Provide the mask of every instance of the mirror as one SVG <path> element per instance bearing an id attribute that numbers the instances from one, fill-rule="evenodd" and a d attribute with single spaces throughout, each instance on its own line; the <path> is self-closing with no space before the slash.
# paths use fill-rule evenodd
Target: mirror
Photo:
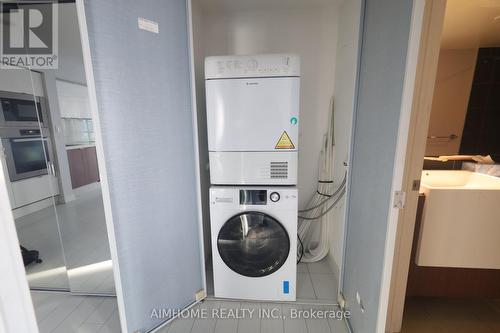
<path id="1" fill-rule="evenodd" d="M 43 87 L 43 81 L 41 73 L 20 68 L 4 69 L 0 81 L 1 124 L 0 131 L 2 146 L 4 152 L 2 162 L 7 173 L 5 177 L 24 261 L 29 284 L 31 288 L 65 290 L 69 288 L 58 220 L 55 206 L 59 188 L 54 166 L 53 138 L 49 126 L 47 102 Z"/>
<path id="2" fill-rule="evenodd" d="M 426 156 L 459 155 L 490 155 L 495 163 L 500 163 L 500 135 L 498 129 L 500 122 L 498 108 L 500 104 L 498 91 L 500 79 L 500 27 L 494 8 L 478 5 L 476 1 L 451 2 L 447 4 L 435 83 L 426 147 Z M 426 163 L 428 167 L 461 169 L 461 162 L 447 164 L 438 161 L 438 163 Z M 469 29 L 461 29 L 463 22 L 469 22 Z"/>
<path id="3" fill-rule="evenodd" d="M 61 181 L 66 183 L 67 194 L 64 201 L 57 206 L 62 243 L 67 267 L 70 290 L 76 293 L 103 294 L 115 294 L 113 274 L 102 198 L 93 122 L 87 89 L 76 7 L 75 3 L 58 3 L 59 23 L 59 67 L 51 73 L 47 73 L 46 83 L 52 87 L 55 109 L 59 110 L 54 128 L 57 133 L 58 146 L 64 156 L 60 162 L 67 167 L 60 170 Z"/>
<path id="4" fill-rule="evenodd" d="M 15 67 L 2 70 L 0 77 L 0 136 L 4 155 L 2 159 L 7 175 L 11 206 L 16 223 L 19 241 L 26 259 L 26 271 L 30 287 L 34 289 L 63 290 L 81 294 L 94 294 L 115 295 L 115 288 L 101 190 L 93 123 L 85 76 L 76 7 L 75 2 L 62 2 L 57 4 L 57 66 L 45 68 L 32 68 Z M 53 3 L 28 4 L 42 10 L 53 8 Z M 16 10 L 22 9 L 23 5 L 12 3 Z M 26 55 L 30 51 L 25 47 Z"/>

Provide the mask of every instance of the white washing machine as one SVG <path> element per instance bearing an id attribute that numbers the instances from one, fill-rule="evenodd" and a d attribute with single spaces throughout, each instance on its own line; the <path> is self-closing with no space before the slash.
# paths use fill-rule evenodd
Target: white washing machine
<path id="1" fill-rule="evenodd" d="M 214 293 L 216 297 L 256 300 L 291 301 L 296 300 L 297 220 L 297 191 L 295 187 L 229 187 L 215 186 L 210 188 L 210 204 L 212 248 L 214 280 Z"/>
<path id="2" fill-rule="evenodd" d="M 300 61 L 298 56 L 287 54 L 275 54 L 273 55 L 238 56 L 206 57 L 205 63 L 207 125 L 211 183 L 215 185 L 234 185 L 238 184 L 257 185 L 297 185 L 297 168 L 299 112 Z"/>

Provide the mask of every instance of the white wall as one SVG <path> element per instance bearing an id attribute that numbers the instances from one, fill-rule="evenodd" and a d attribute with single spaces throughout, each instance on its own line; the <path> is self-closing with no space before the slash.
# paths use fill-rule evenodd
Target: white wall
<path id="1" fill-rule="evenodd" d="M 478 48 L 472 49 L 442 50 L 440 52 L 429 125 L 428 136 L 447 136 L 453 133 L 459 137 L 455 140 L 441 139 L 427 139 L 426 156 L 453 155 L 459 153 L 463 130 L 473 78 L 475 68 Z"/>
<path id="2" fill-rule="evenodd" d="M 57 92 L 60 109 L 61 117 L 66 118 L 91 118 L 90 102 L 89 100 L 87 86 L 59 80 L 56 80 Z"/>
<path id="3" fill-rule="evenodd" d="M 304 207 L 316 190 L 317 182 L 318 162 L 323 136 L 327 132 L 329 102 L 331 95 L 335 90 L 335 138 L 336 142 L 335 181 L 337 185 L 342 181 L 345 170 L 343 162 L 348 160 L 350 145 L 352 118 L 354 103 L 354 85 L 356 74 L 361 1 L 344 1 L 339 4 L 335 1 L 316 2 L 311 6 L 282 5 L 278 6 L 267 6 L 257 3 L 240 5 L 245 9 L 238 9 L 238 5 L 228 5 L 226 11 L 220 7 L 207 8 L 206 3 L 194 0 L 193 5 L 194 45 L 199 129 L 200 135 L 200 153 L 202 184 L 205 196 L 203 202 L 208 202 L 209 173 L 206 167 L 208 160 L 206 137 L 205 99 L 203 66 L 205 56 L 233 54 L 278 53 L 292 52 L 301 55 L 301 92 L 299 160 L 299 207 Z M 340 201 L 332 216 L 328 259 L 333 269 L 338 271 L 342 260 L 345 211 L 345 199 Z M 209 230 L 208 206 L 204 218 L 205 229 Z M 209 237 L 205 239 L 205 247 L 209 249 Z"/>
<path id="4" fill-rule="evenodd" d="M 349 0 L 342 3 L 339 7 L 339 22 L 337 52 L 336 57 L 335 88 L 334 92 L 335 96 L 334 104 L 335 108 L 335 154 L 336 158 L 335 163 L 334 180 L 337 185 L 341 182 L 344 176 L 345 172 L 344 162 L 348 162 L 351 142 L 351 133 L 352 121 L 355 99 L 355 94 L 356 74 L 358 59 L 360 27 L 360 17 L 362 2 L 361 0 Z M 333 268 L 339 270 L 342 264 L 342 256 L 344 244 L 345 208 L 346 197 L 344 196 L 334 211 L 330 236 L 330 249 L 328 258 Z"/>
<path id="5" fill-rule="evenodd" d="M 202 9 L 202 17 L 197 22 L 202 25 L 195 30 L 201 31 L 202 35 L 195 39 L 198 49 L 203 51 L 203 56 L 238 54 L 277 53 L 295 53 L 301 55 L 301 95 L 299 147 L 299 171 L 298 176 L 299 206 L 304 207 L 316 190 L 318 169 L 318 160 L 324 134 L 327 130 L 329 100 L 333 92 L 337 31 L 337 2 L 333 1 L 328 5 L 303 8 L 291 7 L 287 9 L 286 4 L 280 7 L 260 8 L 240 10 L 231 9 L 231 11 Z M 203 62 L 198 59 L 196 66 L 198 85 L 198 90 L 204 89 L 199 81 L 203 79 Z M 200 92 L 198 100 L 200 112 L 204 112 L 204 103 Z M 205 124 L 200 121 L 200 127 Z M 200 57 L 199 52 L 196 57 Z"/>

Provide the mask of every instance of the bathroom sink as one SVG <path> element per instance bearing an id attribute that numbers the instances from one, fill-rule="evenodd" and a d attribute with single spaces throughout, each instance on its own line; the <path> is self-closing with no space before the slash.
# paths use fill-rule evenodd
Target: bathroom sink
<path id="1" fill-rule="evenodd" d="M 418 265 L 425 266 L 448 267 L 479 268 L 500 269 L 500 178 L 470 171 L 454 170 L 424 170 L 422 174 L 420 190 L 425 196 L 425 200 L 421 222 L 416 261 Z"/>
<path id="2" fill-rule="evenodd" d="M 484 174 L 463 170 L 425 170 L 422 172 L 420 193 L 424 193 L 428 189 L 461 189 L 459 188 L 468 189 L 495 189 L 500 190 L 500 178 Z"/>

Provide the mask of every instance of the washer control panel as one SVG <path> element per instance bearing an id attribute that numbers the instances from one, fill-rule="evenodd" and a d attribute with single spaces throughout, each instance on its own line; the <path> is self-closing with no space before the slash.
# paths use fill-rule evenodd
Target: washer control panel
<path id="1" fill-rule="evenodd" d="M 300 76 L 300 60 L 297 55 L 287 54 L 272 54 L 270 55 L 240 56 L 231 56 L 209 57 L 205 58 L 205 79 L 239 78 L 283 76 Z"/>
<path id="2" fill-rule="evenodd" d="M 245 210 L 252 209 L 279 209 L 292 210 L 296 212 L 297 208 L 297 189 L 294 187 L 277 187 L 249 186 L 240 187 L 238 186 L 212 186 L 210 189 L 210 205 L 226 209 L 241 209 Z"/>
<path id="3" fill-rule="evenodd" d="M 280 199 L 280 194 L 277 192 L 272 192 L 270 195 L 270 200 L 273 202 L 278 202 Z"/>

